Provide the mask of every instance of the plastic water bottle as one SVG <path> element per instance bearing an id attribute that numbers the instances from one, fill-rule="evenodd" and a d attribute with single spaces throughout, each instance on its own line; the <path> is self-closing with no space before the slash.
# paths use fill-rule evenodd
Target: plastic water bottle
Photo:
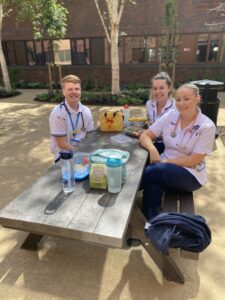
<path id="1" fill-rule="evenodd" d="M 125 127 L 129 125 L 128 124 L 130 116 L 130 109 L 128 105 L 129 104 L 125 104 L 122 110 L 122 111 L 124 118 L 124 125 Z"/>
<path id="2" fill-rule="evenodd" d="M 60 152 L 60 157 L 62 161 L 62 181 L 63 191 L 66 193 L 70 193 L 75 191 L 75 183 L 74 168 L 73 153 L 71 152 Z"/>
<path id="3" fill-rule="evenodd" d="M 117 193 L 121 191 L 122 177 L 122 163 L 121 159 L 115 158 L 108 158 L 107 161 L 106 166 L 107 164 L 107 173 L 108 187 L 108 191 L 112 193 Z"/>

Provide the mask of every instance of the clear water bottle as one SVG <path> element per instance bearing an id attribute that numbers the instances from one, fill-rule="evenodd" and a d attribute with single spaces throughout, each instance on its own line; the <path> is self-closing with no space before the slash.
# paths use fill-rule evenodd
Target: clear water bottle
<path id="1" fill-rule="evenodd" d="M 129 104 L 125 104 L 122 110 L 122 111 L 124 118 L 124 127 L 128 126 L 128 124 L 130 116 L 130 109 L 128 105 Z"/>
<path id="2" fill-rule="evenodd" d="M 122 163 L 121 159 L 115 158 L 108 158 L 107 161 L 106 166 L 107 164 L 107 173 L 108 187 L 108 191 L 112 193 L 117 193 L 121 191 L 122 177 Z"/>
<path id="3" fill-rule="evenodd" d="M 75 185 L 74 166 L 73 153 L 71 152 L 60 152 L 60 156 L 62 163 L 61 162 L 62 170 L 62 179 L 63 191 L 66 193 L 70 193 L 75 191 Z"/>

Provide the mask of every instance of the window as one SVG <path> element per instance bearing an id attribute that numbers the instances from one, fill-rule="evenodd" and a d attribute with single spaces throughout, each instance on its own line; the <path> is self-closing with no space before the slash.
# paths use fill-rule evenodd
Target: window
<path id="1" fill-rule="evenodd" d="M 16 65 L 16 59 L 14 49 L 14 43 L 11 41 L 7 41 L 9 42 L 3 42 L 3 49 L 7 64 L 10 65 Z"/>
<path id="2" fill-rule="evenodd" d="M 63 40 L 55 41 L 53 42 L 54 56 L 54 60 L 55 64 L 59 64 L 70 65 L 71 63 L 71 53 L 70 44 L 70 40 L 66 39 L 68 40 Z"/>
<path id="3" fill-rule="evenodd" d="M 202 34 L 198 36 L 197 49 L 197 61 L 200 62 L 205 62 L 206 60 L 207 55 L 208 39 L 208 34 Z"/>
<path id="4" fill-rule="evenodd" d="M 90 41 L 90 60 L 91 64 L 96 65 L 103 65 L 104 63 L 104 39 L 102 38 L 91 38 Z"/>
<path id="5" fill-rule="evenodd" d="M 125 63 L 149 63 L 156 62 L 157 60 L 157 37 L 155 36 L 151 36 L 147 37 L 145 36 L 141 36 L 139 37 L 126 37 L 124 38 L 125 58 Z"/>
<path id="6" fill-rule="evenodd" d="M 157 54 L 157 41 L 156 37 L 148 37 L 146 41 L 147 48 L 146 53 L 146 58 L 147 62 L 155 62 L 157 59 L 156 52 Z"/>
<path id="7" fill-rule="evenodd" d="M 53 45 L 51 41 L 49 40 L 45 40 L 44 39 L 42 48 L 43 50 L 43 61 L 44 65 L 46 63 L 51 63 L 55 60 L 52 59 L 54 58 L 53 51 Z"/>
<path id="8" fill-rule="evenodd" d="M 43 46 L 41 41 L 35 41 L 35 51 L 36 49 L 35 53 L 36 51 L 35 56 L 35 61 L 37 65 L 41 65 L 45 64 L 45 56 L 43 50 Z"/>
<path id="9" fill-rule="evenodd" d="M 43 41 L 26 41 L 26 48 L 27 64 L 30 65 L 44 65 L 47 63 L 53 62 L 53 59 L 51 43 L 49 40 L 45 40 Z"/>
<path id="10" fill-rule="evenodd" d="M 125 50 L 125 62 L 126 64 L 131 63 L 143 63 L 145 59 L 144 60 L 145 55 L 144 42 L 144 37 L 125 37 L 125 44 L 124 42 Z"/>
<path id="11" fill-rule="evenodd" d="M 219 45 L 220 35 L 218 34 L 214 34 L 208 35 L 210 34 L 200 34 L 199 36 L 198 34 L 197 47 L 197 52 L 196 54 L 198 63 L 199 62 L 217 62 L 218 60 Z"/>
<path id="12" fill-rule="evenodd" d="M 211 35 L 209 43 L 209 48 L 208 61 L 217 61 L 219 46 L 219 40 L 217 35 Z"/>
<path id="13" fill-rule="evenodd" d="M 72 49 L 72 63 L 75 64 L 90 64 L 90 52 L 89 43 L 89 39 L 77 39 L 71 41 Z"/>
<path id="14" fill-rule="evenodd" d="M 26 44 L 26 49 L 28 61 L 28 65 L 35 65 L 36 63 L 36 57 L 34 43 L 33 41 L 27 41 Z"/>
<path id="15" fill-rule="evenodd" d="M 145 59 L 145 55 L 144 48 L 132 48 L 132 62 L 135 63 L 144 63 Z"/>
<path id="16" fill-rule="evenodd" d="M 14 44 L 14 48 L 16 60 L 16 64 L 19 65 L 26 65 L 27 63 L 25 47 L 25 42 L 23 41 L 15 41 Z"/>
<path id="17" fill-rule="evenodd" d="M 225 63 L 225 34 L 224 32 L 222 40 L 221 47 L 220 55 L 219 62 L 224 63 Z"/>

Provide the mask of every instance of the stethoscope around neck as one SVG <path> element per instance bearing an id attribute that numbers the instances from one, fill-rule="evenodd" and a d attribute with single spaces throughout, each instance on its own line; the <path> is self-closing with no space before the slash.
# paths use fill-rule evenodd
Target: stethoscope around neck
<path id="1" fill-rule="evenodd" d="M 191 138 L 192 138 L 193 132 L 193 128 L 197 125 L 194 125 L 196 121 L 197 117 L 199 113 L 200 112 L 198 112 L 195 117 L 191 125 L 192 126 L 185 129 L 184 128 L 184 132 L 181 140 L 179 144 L 178 143 L 175 145 L 182 149 L 185 149 L 188 144 L 189 143 Z M 171 133 L 170 134 L 171 137 L 174 138 L 177 136 L 177 129 L 180 119 L 181 121 L 181 117 L 180 114 L 177 120 Z M 190 137 L 189 138 L 186 142 L 185 145 L 182 146 L 185 135 L 189 132 L 190 133 Z"/>
<path id="2" fill-rule="evenodd" d="M 81 130 L 84 131 L 85 131 L 84 121 L 83 114 L 83 113 L 79 111 L 76 118 L 75 125 L 75 127 L 72 119 L 72 116 L 65 102 L 66 101 L 62 102 L 60 105 L 60 109 L 63 105 L 64 106 L 67 113 L 69 117 L 73 132 L 73 136 L 75 136 L 77 132 L 77 128 L 76 130 L 77 127 L 80 115 L 81 115 L 82 121 L 82 126 Z"/>
<path id="3" fill-rule="evenodd" d="M 171 133 L 170 134 L 172 138 L 175 138 L 177 134 L 178 133 L 176 133 L 179 122 L 181 120 L 181 116 L 180 114 L 177 120 Z M 186 128 L 184 132 L 184 136 L 185 135 L 187 131 L 188 132 L 192 133 L 195 122 L 199 113 L 198 111 L 193 121 L 192 122 L 191 127 Z"/>

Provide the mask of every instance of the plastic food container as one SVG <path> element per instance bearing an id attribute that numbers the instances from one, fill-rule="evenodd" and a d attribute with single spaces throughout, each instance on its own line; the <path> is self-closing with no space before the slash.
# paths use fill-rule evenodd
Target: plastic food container
<path id="1" fill-rule="evenodd" d="M 122 175 L 121 173 L 122 179 L 122 184 L 124 184 L 126 180 L 127 176 L 126 162 L 128 161 L 130 155 L 129 152 L 120 150 L 118 149 L 98 149 L 91 154 L 90 159 L 91 163 L 101 163 L 106 165 L 108 157 L 109 158 L 120 159 L 122 163 Z"/>
<path id="2" fill-rule="evenodd" d="M 89 176 L 90 168 L 90 153 L 82 152 L 77 152 L 73 154 L 74 164 L 74 168 L 75 180 L 82 180 L 88 177 Z"/>

